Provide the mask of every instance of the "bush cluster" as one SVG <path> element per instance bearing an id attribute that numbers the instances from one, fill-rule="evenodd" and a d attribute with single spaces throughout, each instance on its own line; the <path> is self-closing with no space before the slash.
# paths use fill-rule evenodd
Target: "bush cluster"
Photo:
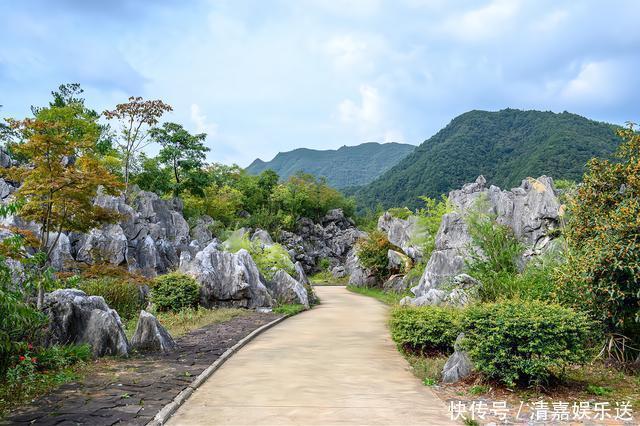
<path id="1" fill-rule="evenodd" d="M 452 308 L 433 306 L 425 306 L 421 307 L 397 307 L 392 310 L 390 321 L 391 336 L 398 346 L 407 351 L 421 353 L 437 352 L 448 353 L 453 350 L 453 344 L 461 329 L 461 310 Z"/>
<path id="2" fill-rule="evenodd" d="M 357 242 L 356 251 L 360 264 L 371 271 L 381 280 L 385 279 L 389 274 L 389 267 L 388 250 L 397 250 L 397 247 L 390 243 L 385 233 L 376 230 L 369 233 L 367 237 L 361 239 Z"/>
<path id="3" fill-rule="evenodd" d="M 285 271 L 292 276 L 295 274 L 295 266 L 291 260 L 289 253 L 282 245 L 275 243 L 273 245 L 265 246 L 258 241 L 250 241 L 246 233 L 233 232 L 225 242 L 226 249 L 232 252 L 236 252 L 242 249 L 248 251 L 262 275 L 268 279 L 272 279 L 274 274 L 280 269 Z"/>
<path id="4" fill-rule="evenodd" d="M 151 300 L 158 311 L 179 311 L 184 308 L 197 307 L 200 295 L 200 287 L 194 278 L 184 274 L 175 272 L 157 277 L 153 281 L 151 289 Z"/>
<path id="5" fill-rule="evenodd" d="M 102 296 L 111 309 L 115 309 L 124 320 L 128 320 L 137 316 L 140 310 L 144 308 L 144 301 L 141 295 L 139 284 L 131 281 L 108 277 L 80 280 L 77 287 L 88 295 Z"/>
<path id="6" fill-rule="evenodd" d="M 551 377 L 561 375 L 568 366 L 575 364 L 582 364 L 587 361 L 588 353 L 587 349 L 593 325 L 586 315 L 561 306 L 540 301 L 529 301 L 511 300 L 497 303 L 476 305 L 467 309 L 463 317 L 463 328 L 466 336 L 464 345 L 479 371 L 487 377 L 501 382 L 508 386 L 523 385 L 540 385 L 548 382 Z"/>

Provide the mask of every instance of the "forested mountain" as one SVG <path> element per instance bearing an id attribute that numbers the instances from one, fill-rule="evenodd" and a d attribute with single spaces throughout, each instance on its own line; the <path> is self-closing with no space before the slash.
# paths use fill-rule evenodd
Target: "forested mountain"
<path id="1" fill-rule="evenodd" d="M 252 174 L 258 174 L 267 169 L 274 170 L 283 180 L 300 171 L 312 174 L 318 177 L 326 177 L 328 184 L 337 188 L 364 185 L 369 183 L 396 164 L 414 150 L 416 146 L 399 143 L 377 143 L 371 142 L 353 146 L 344 146 L 336 150 L 317 150 L 302 148 L 287 152 L 277 154 L 271 161 L 267 162 L 257 159 L 245 170 Z"/>
<path id="2" fill-rule="evenodd" d="M 544 174 L 560 179 L 580 180 L 586 162 L 593 157 L 610 157 L 618 145 L 619 140 L 615 133 L 616 126 L 591 120 L 575 114 L 506 109 L 496 112 L 474 110 L 456 117 L 448 125 L 422 144 L 388 171 L 366 186 L 348 190 L 355 193 L 359 208 L 381 204 L 385 207 L 398 206 L 416 207 L 420 202 L 417 197 L 421 195 L 438 196 L 473 180 L 480 174 L 484 175 L 489 183 L 505 188 L 517 186 L 521 180 L 529 176 L 537 177 Z"/>

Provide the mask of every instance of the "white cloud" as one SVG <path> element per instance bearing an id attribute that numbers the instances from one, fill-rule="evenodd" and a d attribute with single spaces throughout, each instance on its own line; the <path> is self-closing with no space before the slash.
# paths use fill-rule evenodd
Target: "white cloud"
<path id="1" fill-rule="evenodd" d="M 325 50 L 332 59 L 336 68 L 346 70 L 348 71 L 356 66 L 365 64 L 368 60 L 367 53 L 368 46 L 366 42 L 357 39 L 350 35 L 344 35 L 342 36 L 335 36 L 328 40 L 325 45 Z"/>
<path id="2" fill-rule="evenodd" d="M 359 89 L 360 99 L 358 103 L 350 99 L 343 100 L 338 106 L 338 110 L 340 121 L 349 127 L 354 129 L 361 141 L 371 141 L 396 142 L 404 140 L 402 132 L 394 128 L 385 114 L 383 100 L 377 88 L 369 85 L 362 85 Z"/>
<path id="3" fill-rule="evenodd" d="M 611 62 L 590 62 L 582 66 L 576 77 L 569 81 L 561 91 L 561 95 L 564 100 L 571 103 L 593 103 L 612 102 L 620 95 L 618 87 L 620 68 Z"/>
<path id="4" fill-rule="evenodd" d="M 459 16 L 455 16 L 445 21 L 440 29 L 449 35 L 463 41 L 483 41 L 496 38 L 508 32 L 511 27 L 510 23 L 519 11 L 521 2 L 520 0 L 493 0 L 486 6 L 466 12 Z"/>
<path id="5" fill-rule="evenodd" d="M 208 122 L 206 115 L 203 114 L 198 104 L 191 104 L 190 111 L 190 117 L 195 126 L 197 133 L 207 133 L 208 138 L 212 138 L 216 136 L 218 128 L 217 124 Z"/>

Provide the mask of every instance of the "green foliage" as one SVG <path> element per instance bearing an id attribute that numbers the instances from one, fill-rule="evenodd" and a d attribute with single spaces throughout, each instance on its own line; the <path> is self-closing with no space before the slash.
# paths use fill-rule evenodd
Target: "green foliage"
<path id="1" fill-rule="evenodd" d="M 527 176 L 537 177 L 543 174 L 559 179 L 579 180 L 583 174 L 585 163 L 593 157 L 610 158 L 620 140 L 616 135 L 614 126 L 590 120 L 574 114 L 506 109 L 498 112 L 470 111 L 455 118 L 448 125 L 371 183 L 355 190 L 359 209 L 374 207 L 379 202 L 385 207 L 397 206 L 418 207 L 420 195 L 437 197 L 476 179 L 477 175 L 484 175 L 489 182 L 504 188 L 516 187 Z"/>
<path id="2" fill-rule="evenodd" d="M 142 299 L 139 284 L 132 281 L 125 280 L 115 277 L 104 277 L 100 278 L 81 280 L 76 284 L 77 288 L 83 291 L 88 295 L 102 296 L 111 309 L 115 309 L 124 320 L 128 320 L 137 317 L 140 310 L 144 308 L 144 302 Z"/>
<path id="3" fill-rule="evenodd" d="M 192 194 L 203 195 L 202 185 L 207 183 L 206 177 L 202 167 L 209 148 L 204 145 L 206 133 L 192 135 L 179 124 L 167 122 L 160 127 L 149 130 L 151 138 L 162 147 L 157 158 L 159 162 L 166 165 L 172 172 L 173 179 L 172 183 L 173 195 L 177 196 L 187 188 Z"/>
<path id="4" fill-rule="evenodd" d="M 80 345 L 56 345 L 48 347 L 39 348 L 35 355 L 38 370 L 42 371 L 53 370 L 57 370 L 71 366 L 77 363 L 89 361 L 92 357 L 92 351 L 90 345 L 86 344 Z"/>
<path id="5" fill-rule="evenodd" d="M 423 306 L 421 307 L 397 307 L 392 310 L 389 324 L 392 338 L 401 349 L 415 353 L 448 353 L 453 351 L 453 345 L 458 335 L 461 331 L 461 310 L 447 307 L 431 306 Z"/>
<path id="6" fill-rule="evenodd" d="M 283 153 L 279 153 L 270 161 L 255 160 L 246 170 L 250 173 L 256 175 L 268 169 L 273 170 L 285 180 L 301 171 L 319 177 L 325 177 L 328 184 L 336 188 L 343 188 L 367 184 L 390 168 L 416 148 L 412 145 L 393 143 L 365 143 L 360 145 L 351 147 L 345 146 L 337 150 L 315 150 L 303 148 Z"/>
<path id="7" fill-rule="evenodd" d="M 320 271 L 328 271 L 331 266 L 330 260 L 327 258 L 324 258 L 320 259 L 317 265 Z"/>
<path id="8" fill-rule="evenodd" d="M 416 211 L 416 232 L 411 242 L 413 244 L 420 247 L 424 259 L 429 259 L 435 247 L 435 237 L 442 221 L 442 217 L 446 214 L 452 211 L 452 207 L 447 197 L 443 195 L 440 200 L 424 196 L 418 197 L 424 202 L 424 206 Z"/>
<path id="9" fill-rule="evenodd" d="M 356 245 L 356 251 L 360 264 L 371 271 L 381 280 L 385 278 L 389 275 L 388 258 L 388 250 L 397 250 L 396 246 L 389 242 L 385 233 L 376 230 L 369 233 L 368 236 L 359 240 Z"/>
<path id="10" fill-rule="evenodd" d="M 612 393 L 612 389 L 611 388 L 589 384 L 586 389 L 590 394 L 598 396 L 607 396 L 611 394 Z"/>
<path id="11" fill-rule="evenodd" d="M 395 208 L 391 208 L 386 211 L 391 215 L 391 216 L 396 218 L 405 220 L 409 218 L 413 213 L 413 211 L 405 207 L 397 207 Z"/>
<path id="12" fill-rule="evenodd" d="M 184 308 L 192 308 L 198 305 L 200 293 L 200 287 L 196 280 L 190 276 L 180 273 L 174 272 L 168 274 L 159 276 L 154 279 L 151 289 L 151 300 L 158 311 L 179 311 Z"/>
<path id="13" fill-rule="evenodd" d="M 468 308 L 463 317 L 463 327 L 465 334 L 464 345 L 478 370 L 488 378 L 499 381 L 508 386 L 545 385 L 551 377 L 561 375 L 568 366 L 585 363 L 588 356 L 588 342 L 592 335 L 591 329 L 593 325 L 586 315 L 558 305 L 537 301 L 510 300 L 498 303 L 474 305 Z"/>
<path id="14" fill-rule="evenodd" d="M 262 275 L 271 280 L 275 274 L 280 268 L 290 275 L 295 275 L 295 267 L 287 251 L 282 245 L 275 243 L 269 246 L 265 246 L 259 241 L 250 241 L 247 234 L 243 234 L 236 231 L 225 241 L 225 248 L 232 252 L 236 252 L 242 249 L 248 251 Z"/>
<path id="15" fill-rule="evenodd" d="M 640 294 L 638 290 L 640 283 L 640 179 L 640 135 L 631 127 L 619 132 L 624 142 L 619 148 L 617 162 L 595 159 L 590 161 L 582 183 L 577 189 L 569 208 L 571 214 L 566 231 L 566 237 L 569 248 L 565 267 L 557 275 L 562 289 L 561 294 L 563 301 L 577 308 L 587 310 L 595 318 L 604 323 L 609 333 L 620 333 L 632 339 L 632 346 L 640 347 Z"/>
<path id="16" fill-rule="evenodd" d="M 304 305 L 298 304 L 283 304 L 273 308 L 273 312 L 277 314 L 288 316 L 292 316 L 304 311 L 306 309 Z"/>
<path id="17" fill-rule="evenodd" d="M 168 168 L 162 167 L 159 157 L 150 158 L 143 154 L 140 155 L 140 168 L 137 174 L 132 179 L 135 184 L 142 190 L 154 192 L 158 194 L 164 194 L 171 193 L 173 186 L 171 170 Z"/>
<path id="18" fill-rule="evenodd" d="M 379 288 L 358 287 L 352 286 L 348 286 L 347 289 L 353 292 L 378 299 L 380 301 L 388 305 L 397 305 L 403 297 L 407 296 L 409 294 L 405 293 L 401 294 L 392 292 L 386 292 Z"/>

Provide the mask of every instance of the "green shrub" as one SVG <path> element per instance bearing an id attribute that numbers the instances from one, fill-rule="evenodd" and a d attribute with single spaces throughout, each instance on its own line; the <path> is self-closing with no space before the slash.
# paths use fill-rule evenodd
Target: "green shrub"
<path id="1" fill-rule="evenodd" d="M 281 245 L 276 243 L 269 246 L 264 246 L 258 241 L 250 241 L 247 234 L 243 234 L 237 231 L 230 235 L 224 243 L 226 249 L 232 252 L 236 252 L 242 249 L 247 250 L 253 259 L 262 275 L 268 279 L 272 279 L 277 270 L 281 269 L 293 276 L 295 273 L 295 267 L 286 249 Z"/>
<path id="2" fill-rule="evenodd" d="M 461 331 L 460 320 L 462 311 L 458 309 L 434 306 L 424 306 L 420 307 L 397 307 L 392 310 L 390 320 L 390 327 L 392 339 L 403 349 L 410 352 L 427 353 L 433 352 L 444 353 L 451 352 L 456 338 Z"/>
<path id="3" fill-rule="evenodd" d="M 93 279 L 81 280 L 76 284 L 78 289 L 82 290 L 88 295 L 102 296 L 111 309 L 115 309 L 122 318 L 126 320 L 136 317 L 140 310 L 144 308 L 144 302 L 141 296 L 139 285 L 135 282 L 122 280 L 115 278 L 104 277 Z"/>
<path id="4" fill-rule="evenodd" d="M 274 313 L 283 315 L 292 316 L 304 311 L 306 309 L 304 305 L 300 304 L 283 304 L 274 308 L 273 311 Z"/>
<path id="5" fill-rule="evenodd" d="M 330 260 L 327 258 L 324 258 L 320 259 L 317 266 L 320 271 L 328 271 L 331 266 Z"/>
<path id="6" fill-rule="evenodd" d="M 377 230 L 369 233 L 368 236 L 359 240 L 356 245 L 356 251 L 359 261 L 365 268 L 369 269 L 381 280 L 385 279 L 389 274 L 388 262 L 389 264 L 388 253 L 389 250 L 400 250 L 395 246 L 389 242 L 386 234 Z"/>
<path id="7" fill-rule="evenodd" d="M 466 311 L 463 317 L 463 328 L 465 332 L 464 346 L 468 351 L 477 369 L 487 377 L 511 386 L 541 385 L 547 382 L 551 377 L 561 375 L 568 366 L 586 362 L 588 354 L 587 346 L 591 333 L 592 322 L 585 315 L 559 305 L 536 301 L 511 300 L 504 302 L 471 306 Z"/>
<path id="8" fill-rule="evenodd" d="M 92 358 L 92 354 L 91 347 L 87 344 L 81 345 L 70 345 L 60 346 L 56 345 L 49 347 L 40 348 L 36 353 L 37 363 L 37 368 L 42 371 L 47 370 L 57 370 L 63 368 L 68 367 L 77 363 L 87 361 Z"/>
<path id="9" fill-rule="evenodd" d="M 426 204 L 416 212 L 416 231 L 411 240 L 412 244 L 420 247 L 424 259 L 428 260 L 435 247 L 435 237 L 442 221 L 442 217 L 453 210 L 451 204 L 444 194 L 440 200 L 424 196 L 418 197 Z"/>
<path id="10" fill-rule="evenodd" d="M 396 208 L 390 208 L 390 209 L 386 211 L 392 216 L 396 218 L 405 220 L 409 218 L 413 213 L 411 210 L 406 207 L 398 207 Z"/>
<path id="11" fill-rule="evenodd" d="M 174 272 L 168 274 L 156 277 L 152 283 L 151 292 L 151 300 L 158 311 L 179 311 L 184 308 L 195 307 L 199 304 L 200 287 L 196 280 L 190 276 L 183 274 Z"/>

